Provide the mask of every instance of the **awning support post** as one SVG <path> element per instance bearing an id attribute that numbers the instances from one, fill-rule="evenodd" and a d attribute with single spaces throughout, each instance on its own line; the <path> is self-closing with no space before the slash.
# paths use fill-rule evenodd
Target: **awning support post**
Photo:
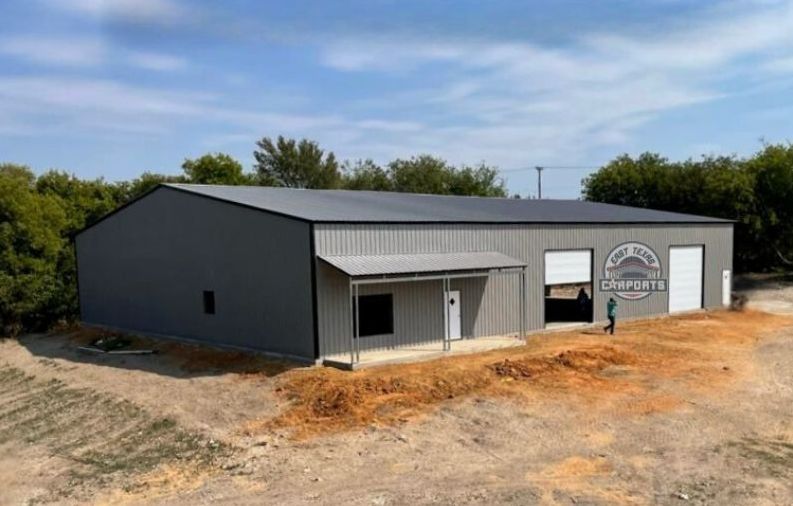
<path id="1" fill-rule="evenodd" d="M 446 337 L 445 339 L 446 331 L 446 302 L 447 298 L 446 289 L 446 279 L 441 277 L 442 293 L 441 315 L 442 319 L 442 351 L 446 351 Z"/>
<path id="2" fill-rule="evenodd" d="M 449 308 L 450 284 L 450 279 L 447 277 L 444 278 L 445 290 L 444 299 L 443 304 L 445 320 L 444 345 L 444 351 L 449 351 L 451 347 L 450 328 L 450 313 Z"/>
<path id="3" fill-rule="evenodd" d="M 355 362 L 354 348 L 355 350 L 355 300 L 353 291 L 353 287 L 352 278 L 349 278 L 349 285 L 350 307 L 350 326 L 351 324 L 350 332 L 350 364 L 352 368 Z"/>
<path id="4" fill-rule="evenodd" d="M 360 362 L 360 333 L 359 322 L 360 318 L 359 309 L 359 288 L 358 284 L 354 284 L 355 294 L 355 306 L 354 310 L 355 314 L 355 329 L 354 338 L 356 345 L 356 362 Z"/>
<path id="5" fill-rule="evenodd" d="M 521 322 L 520 323 L 520 337 L 522 340 L 526 340 L 527 318 L 527 298 L 526 275 L 526 267 L 522 267 L 519 277 L 520 281 L 520 302 L 521 306 L 520 315 Z"/>

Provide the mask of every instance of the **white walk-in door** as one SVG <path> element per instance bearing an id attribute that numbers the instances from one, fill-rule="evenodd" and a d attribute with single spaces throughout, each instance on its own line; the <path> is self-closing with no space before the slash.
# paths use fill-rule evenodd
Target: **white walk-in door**
<path id="1" fill-rule="evenodd" d="M 669 312 L 677 312 L 702 308 L 703 271 L 703 246 L 698 246 L 670 247 L 669 270 L 669 285 L 668 289 L 669 303 Z"/>
<path id="2" fill-rule="evenodd" d="M 545 251 L 545 285 L 553 285 L 574 283 L 591 282 L 592 266 L 591 262 L 592 258 L 591 250 L 567 250 L 563 251 Z"/>
<path id="3" fill-rule="evenodd" d="M 460 291 L 456 290 L 452 290 L 447 293 L 447 298 L 445 308 L 446 323 L 448 330 L 448 335 L 451 340 L 461 339 L 461 316 Z"/>
<path id="4" fill-rule="evenodd" d="M 723 270 L 722 275 L 722 302 L 723 306 L 729 306 L 731 303 L 731 293 L 732 289 L 731 276 L 731 270 Z"/>

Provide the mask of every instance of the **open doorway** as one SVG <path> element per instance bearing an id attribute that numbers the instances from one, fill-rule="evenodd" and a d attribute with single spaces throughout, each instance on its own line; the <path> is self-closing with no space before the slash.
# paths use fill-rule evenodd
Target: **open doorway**
<path id="1" fill-rule="evenodd" d="M 545 252 L 544 291 L 544 319 L 546 328 L 552 328 L 593 322 L 593 314 L 592 249 L 584 250 L 558 250 Z"/>

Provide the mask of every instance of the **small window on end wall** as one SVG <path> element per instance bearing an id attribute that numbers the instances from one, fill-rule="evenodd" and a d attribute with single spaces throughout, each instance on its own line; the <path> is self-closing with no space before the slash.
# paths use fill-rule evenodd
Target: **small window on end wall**
<path id="1" fill-rule="evenodd" d="M 212 315 L 215 314 L 215 296 L 214 291 L 208 291 L 204 290 L 203 293 L 203 305 L 204 313 Z"/>
<path id="2" fill-rule="evenodd" d="M 388 334 L 393 334 L 393 301 L 392 294 L 382 294 L 380 295 L 371 295 L 359 296 L 358 301 L 358 308 L 361 316 L 357 320 L 360 326 L 360 337 Z"/>

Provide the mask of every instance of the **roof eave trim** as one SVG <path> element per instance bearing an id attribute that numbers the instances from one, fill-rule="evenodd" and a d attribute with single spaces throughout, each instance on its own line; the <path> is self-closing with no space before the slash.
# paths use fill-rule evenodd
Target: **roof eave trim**
<path id="1" fill-rule="evenodd" d="M 219 197 L 196 192 L 167 183 L 160 183 L 155 186 L 88 224 L 77 231 L 70 234 L 70 238 L 73 240 L 79 235 L 109 218 L 133 204 L 162 188 L 176 191 L 194 196 L 201 197 L 220 202 L 265 213 L 276 216 L 305 223 L 316 223 L 316 221 L 285 213 L 275 211 Z"/>
<path id="2" fill-rule="evenodd" d="M 102 222 L 135 203 L 153 193 L 159 189 L 167 186 L 161 183 L 160 183 L 141 194 L 135 197 L 86 225 L 71 234 L 71 239 L 74 240 L 79 235 Z"/>
<path id="3" fill-rule="evenodd" d="M 524 264 L 508 266 L 458 269 L 423 270 L 419 271 L 399 272 L 392 272 L 373 274 L 358 274 L 352 273 L 330 263 L 326 260 L 318 256 L 324 263 L 351 278 L 360 279 L 382 279 L 384 283 L 389 281 L 389 277 L 416 277 L 419 281 L 422 277 L 444 274 L 473 273 L 519 269 L 527 266 Z"/>
<path id="4" fill-rule="evenodd" d="M 711 221 L 610 221 L 531 221 L 527 220 L 517 221 L 483 221 L 461 220 L 450 221 L 440 220 L 388 220 L 371 221 L 341 220 L 315 220 L 303 218 L 294 218 L 305 220 L 317 224 L 337 225 L 342 224 L 367 225 L 426 225 L 449 224 L 482 225 L 594 225 L 711 225 L 721 225 L 736 224 L 738 220 L 722 219 L 715 219 Z"/>

